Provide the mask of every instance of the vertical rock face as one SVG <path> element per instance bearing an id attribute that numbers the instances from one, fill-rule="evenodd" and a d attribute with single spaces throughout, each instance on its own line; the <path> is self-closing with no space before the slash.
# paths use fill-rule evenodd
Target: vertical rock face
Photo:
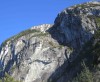
<path id="1" fill-rule="evenodd" d="M 87 3 L 78 5 L 68 8 L 64 10 L 60 13 L 58 15 L 56 19 L 55 20 L 55 25 L 58 31 L 59 29 L 60 33 L 64 34 L 66 39 L 66 43 L 69 43 L 67 44 L 71 43 L 71 46 L 76 47 L 74 48 L 80 47 L 86 42 L 90 39 L 97 29 L 96 22 L 95 18 L 93 18 L 93 16 L 96 17 L 99 17 L 100 15 L 100 5 L 98 1 L 98 3 L 94 3 L 90 2 L 92 3 Z"/>
<path id="2" fill-rule="evenodd" d="M 65 72 L 67 67 L 68 67 L 70 62 L 71 62 L 76 58 L 80 51 L 82 47 L 86 42 L 90 40 L 95 32 L 99 27 L 97 24 L 97 18 L 99 18 L 100 14 L 100 3 L 98 2 L 90 2 L 92 3 L 87 3 L 74 6 L 71 7 L 64 10 L 61 13 L 60 12 L 55 20 L 55 21 L 54 25 L 45 24 L 38 26 L 32 27 L 31 29 L 24 31 L 17 35 L 4 42 L 1 46 L 0 51 L 0 66 L 2 70 L 1 75 L 5 72 L 9 73 L 9 74 L 17 80 L 24 82 L 49 82 L 53 81 L 58 82 L 64 82 L 64 79 L 68 80 L 72 75 L 75 72 L 72 70 L 66 75 L 67 74 L 64 75 Z"/>
<path id="3" fill-rule="evenodd" d="M 50 34 L 46 32 L 43 32 L 39 31 L 39 30 L 34 32 L 34 28 L 33 30 L 32 28 L 33 32 L 20 37 L 16 36 L 15 36 L 8 41 L 2 45 L 0 54 L 0 58 L 2 69 L 3 71 L 7 72 L 17 80 L 19 80 L 25 82 L 47 82 L 47 80 L 50 76 L 55 70 L 56 69 L 63 64 L 66 59 L 65 55 L 64 54 L 64 50 L 65 50 L 64 46 L 58 44 L 58 42 L 52 38 Z M 62 70 L 65 69 L 65 65 L 64 68 L 58 72 L 64 71 Z M 23 35 L 23 31 L 22 33 L 19 35 Z M 40 27 L 42 26 L 38 26 L 38 28 Z M 26 32 L 27 34 L 27 31 Z"/>

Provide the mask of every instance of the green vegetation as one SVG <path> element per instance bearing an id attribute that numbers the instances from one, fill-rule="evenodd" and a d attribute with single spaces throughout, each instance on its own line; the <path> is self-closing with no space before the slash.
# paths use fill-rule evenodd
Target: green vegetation
<path id="1" fill-rule="evenodd" d="M 16 65 L 12 66 L 11 70 L 12 72 L 16 69 Z"/>
<path id="2" fill-rule="evenodd" d="M 54 48 L 56 48 L 56 45 L 51 41 L 49 41 L 49 44 Z"/>
<path id="3" fill-rule="evenodd" d="M 37 36 L 38 37 L 42 36 L 46 36 L 50 33 L 47 33 L 49 32 L 43 33 L 39 31 L 34 29 L 34 30 L 29 29 L 24 31 L 23 31 L 20 33 L 8 39 L 1 44 L 1 46 L 5 46 L 7 43 L 7 42 L 11 40 L 14 41 L 23 36 L 33 33 L 38 33 L 32 36 L 33 37 Z"/>
<path id="4" fill-rule="evenodd" d="M 37 32 L 41 32 L 39 31 L 34 29 L 34 30 L 29 29 L 24 31 L 23 31 L 17 35 L 14 36 L 8 39 L 0 45 L 3 46 L 5 46 L 6 45 L 8 41 L 13 40 L 14 41 L 19 38 L 26 35 Z"/>
<path id="5" fill-rule="evenodd" d="M 31 39 L 33 37 L 43 37 L 44 39 L 44 37 L 49 35 L 49 33 L 48 32 L 44 33 L 43 32 L 39 32 L 35 34 L 28 39 Z"/>
<path id="6" fill-rule="evenodd" d="M 95 20 L 96 23 L 98 28 L 100 28 L 100 16 L 89 15 L 88 18 L 90 18 L 92 21 L 92 19 Z"/>
<path id="7" fill-rule="evenodd" d="M 100 17 L 95 17 L 95 21 L 96 21 L 98 27 L 100 27 Z"/>
<path id="8" fill-rule="evenodd" d="M 86 60 L 85 64 L 86 63 L 87 66 L 88 64 L 88 67 L 93 68 L 99 64 L 99 60 L 98 60 L 100 57 L 100 30 L 98 30 L 95 34 L 93 38 L 85 44 L 82 50 L 77 57 L 73 62 L 71 65 L 73 67 L 77 65 L 77 64 L 82 62 L 82 60 Z"/>
<path id="9" fill-rule="evenodd" d="M 35 32 L 40 32 L 36 30 L 34 30 L 29 29 L 24 31 L 23 31 L 17 35 L 15 37 L 14 35 L 14 40 L 15 40 L 21 37 Z"/>
<path id="10" fill-rule="evenodd" d="M 33 37 L 38 36 L 36 37 L 41 36 L 46 36 L 50 33 L 46 32 L 47 33 L 40 32 L 40 33 L 33 36 Z"/>
<path id="11" fill-rule="evenodd" d="M 5 73 L 5 77 L 0 79 L 0 82 L 18 82 L 20 81 L 15 81 L 14 78 L 12 78 L 9 74 Z"/>
<path id="12" fill-rule="evenodd" d="M 53 47 L 53 48 L 57 48 L 61 49 L 65 46 L 59 44 L 59 45 L 56 44 L 51 41 L 49 41 L 49 45 Z"/>
<path id="13" fill-rule="evenodd" d="M 82 9 L 91 7 L 100 6 L 99 4 L 93 4 L 91 3 L 87 4 L 86 3 L 77 5 L 76 6 L 75 8 L 81 7 Z"/>
<path id="14" fill-rule="evenodd" d="M 73 82 L 97 82 L 92 80 L 98 80 L 100 79 L 98 78 L 95 79 L 95 77 L 91 75 L 96 72 L 95 71 L 97 71 L 97 72 L 100 71 L 100 65 L 99 67 L 100 63 L 100 28 L 99 30 L 100 24 L 100 17 L 95 17 L 96 22 L 98 27 L 98 29 L 91 40 L 86 43 L 83 48 L 80 52 L 76 59 L 71 63 L 69 69 L 71 68 L 75 68 L 75 67 L 79 66 L 79 68 L 81 68 L 81 64 L 83 60 L 85 64 L 83 67 L 84 67 L 83 70 L 80 70 L 76 73 L 78 73 L 77 77 L 74 78 Z M 99 82 L 100 82 L 100 81 L 97 81 Z"/>
<path id="15" fill-rule="evenodd" d="M 80 74 L 77 74 L 77 77 L 73 79 L 73 81 L 71 82 L 93 82 L 93 75 L 91 71 L 89 69 L 85 64 L 83 61 L 82 65 L 83 69 Z"/>
<path id="16" fill-rule="evenodd" d="M 71 52 L 73 52 L 73 48 L 71 47 L 67 47 L 67 50 Z"/>
<path id="17" fill-rule="evenodd" d="M 57 46 L 60 48 L 58 49 L 62 49 L 64 46 L 62 45 Z"/>

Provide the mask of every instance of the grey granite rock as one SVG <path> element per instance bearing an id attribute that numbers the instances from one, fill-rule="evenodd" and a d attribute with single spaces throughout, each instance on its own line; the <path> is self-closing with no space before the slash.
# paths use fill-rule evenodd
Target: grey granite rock
<path id="1" fill-rule="evenodd" d="M 100 3 L 98 2 L 88 2 L 90 3 L 86 3 L 78 5 L 73 6 L 64 10 L 60 13 L 58 15 L 55 20 L 54 25 L 46 24 L 41 25 L 39 26 L 35 26 L 11 38 L 2 44 L 0 50 L 0 66 L 2 70 L 1 74 L 5 72 L 9 73 L 9 74 L 17 80 L 24 82 L 55 82 L 64 82 L 64 79 L 66 79 L 66 81 L 73 76 L 71 75 L 76 71 L 72 70 L 68 73 L 64 73 L 71 62 L 76 58 L 84 44 L 91 39 L 96 30 L 98 29 L 95 19 L 91 19 L 90 16 L 94 16 L 99 17 L 100 15 Z"/>

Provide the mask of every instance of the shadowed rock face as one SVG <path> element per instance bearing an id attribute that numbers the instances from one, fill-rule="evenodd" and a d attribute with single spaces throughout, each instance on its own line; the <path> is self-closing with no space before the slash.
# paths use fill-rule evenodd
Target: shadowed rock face
<path id="1" fill-rule="evenodd" d="M 92 34 L 94 34 L 97 28 L 95 19 L 93 19 L 93 16 L 95 16 L 99 17 L 100 15 L 100 5 L 99 1 L 98 3 L 94 3 L 90 2 L 92 3 L 87 3 L 78 5 L 68 8 L 64 10 L 60 13 L 58 15 L 56 19 L 55 20 L 55 24 L 57 31 L 58 29 L 60 33 L 64 34 L 66 39 L 66 43 L 71 43 L 72 46 L 76 48 L 77 46 L 78 45 L 73 45 L 78 42 L 79 46 L 81 46 L 83 44 L 92 37 Z"/>
<path id="2" fill-rule="evenodd" d="M 98 28 L 96 21 L 93 17 L 92 19 L 91 16 L 94 17 L 99 17 L 100 15 L 100 2 L 96 3 L 91 2 L 93 3 L 87 3 L 79 5 L 74 6 L 66 9 L 59 13 L 55 21 L 54 25 L 45 24 L 38 26 L 32 27 L 32 28 L 17 35 L 11 38 L 2 44 L 0 50 L 0 66 L 3 72 L 7 72 L 13 77 L 17 80 L 24 82 L 55 82 L 64 82 L 65 78 L 66 80 L 66 81 L 70 79 L 77 70 L 77 68 L 74 68 L 76 69 L 70 71 L 68 74 L 64 74 L 64 73 L 71 62 L 76 58 L 80 51 L 83 45 L 92 38 L 93 35 Z"/>

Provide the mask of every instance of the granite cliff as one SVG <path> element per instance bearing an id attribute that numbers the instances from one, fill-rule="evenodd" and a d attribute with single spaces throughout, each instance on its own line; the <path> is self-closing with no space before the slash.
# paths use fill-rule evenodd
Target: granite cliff
<path id="1" fill-rule="evenodd" d="M 65 9 L 60 13 L 58 15 L 55 20 L 53 25 L 48 24 L 38 25 L 40 26 L 35 26 L 12 37 L 7 40 L 1 44 L 0 51 L 0 67 L 2 71 L 1 71 L 0 75 L 3 76 L 4 76 L 5 71 L 6 72 L 14 78 L 22 82 L 67 82 L 71 80 L 77 73 L 80 69 L 78 64 L 74 66 L 71 66 L 76 60 L 79 56 L 81 51 L 82 53 L 83 49 L 83 48 L 86 44 L 88 42 L 94 37 L 95 33 L 99 30 L 100 24 L 100 2 L 90 2 L 86 3 L 73 6 L 70 7 Z"/>

